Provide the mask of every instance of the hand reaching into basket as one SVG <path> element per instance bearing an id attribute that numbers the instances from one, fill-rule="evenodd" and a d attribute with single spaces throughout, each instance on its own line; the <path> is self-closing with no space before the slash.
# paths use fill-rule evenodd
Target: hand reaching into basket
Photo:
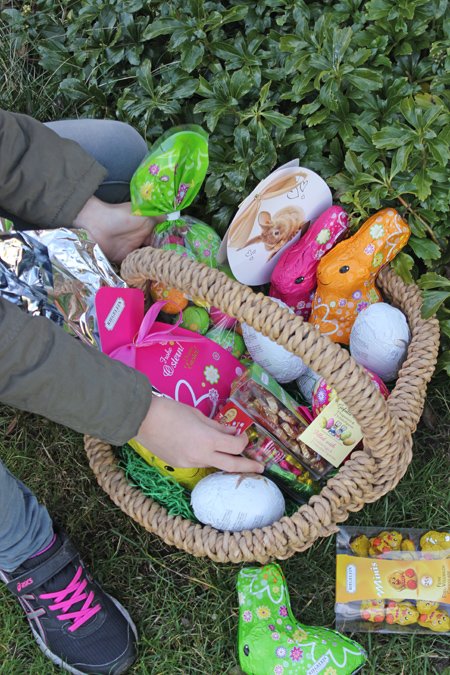
<path id="1" fill-rule="evenodd" d="M 214 467 L 229 472 L 249 472 L 262 473 L 263 467 L 260 463 L 240 456 L 247 444 L 248 440 L 245 434 L 238 436 L 234 435 L 235 430 L 224 426 L 208 418 L 195 408 L 164 398 L 154 396 L 148 412 L 135 438 L 153 453 L 173 466 L 180 467 Z"/>
<path id="2" fill-rule="evenodd" d="M 164 216 L 156 217 L 146 217 L 136 216 L 131 213 L 131 203 L 112 204 L 106 203 L 95 197 L 90 197 L 74 221 L 74 227 L 85 229 L 90 235 L 93 241 L 99 245 L 105 255 L 113 262 L 120 262 L 132 251 L 146 244 L 155 224 L 164 220 Z"/>

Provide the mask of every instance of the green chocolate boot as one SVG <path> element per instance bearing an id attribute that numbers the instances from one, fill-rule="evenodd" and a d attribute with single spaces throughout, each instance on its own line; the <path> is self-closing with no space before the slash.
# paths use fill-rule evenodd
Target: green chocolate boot
<path id="1" fill-rule="evenodd" d="M 240 571 L 237 583 L 240 609 L 238 642 L 240 666 L 247 675 L 350 675 L 357 672 L 365 663 L 367 656 L 362 647 L 352 640 L 331 629 L 305 626 L 297 621 L 292 613 L 286 581 L 279 565 L 273 563 L 260 568 L 254 567 L 245 568 Z"/>

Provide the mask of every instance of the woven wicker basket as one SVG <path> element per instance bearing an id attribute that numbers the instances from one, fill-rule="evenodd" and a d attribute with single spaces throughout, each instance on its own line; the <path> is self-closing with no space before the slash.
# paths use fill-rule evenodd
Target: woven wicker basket
<path id="1" fill-rule="evenodd" d="M 131 253 L 122 264 L 121 275 L 131 286 L 145 288 L 148 279 L 157 280 L 205 300 L 241 321 L 245 322 L 303 359 L 305 363 L 323 376 L 349 407 L 364 432 L 364 449 L 353 453 L 351 458 L 309 503 L 300 507 L 294 515 L 282 518 L 271 526 L 242 532 L 221 532 L 179 517 L 170 516 L 164 508 L 128 483 L 110 446 L 92 437 L 85 437 L 85 447 L 91 467 L 101 487 L 120 508 L 149 531 L 156 534 L 169 544 L 199 557 L 206 556 L 218 562 L 266 562 L 274 558 L 285 559 L 308 548 L 320 537 L 326 537 L 337 531 L 337 524 L 345 521 L 350 513 L 361 509 L 365 503 L 374 502 L 395 487 L 404 474 L 412 458 L 412 435 L 421 416 L 428 383 L 435 367 L 439 341 L 439 327 L 436 319 L 426 320 L 421 319 L 421 295 L 416 285 L 407 285 L 390 269 L 383 270 L 379 276 L 379 285 L 385 296 L 407 316 L 412 335 L 407 358 L 403 365 L 394 390 L 386 402 L 363 369 L 353 360 L 347 351 L 320 334 L 315 328 L 276 304 L 270 299 L 230 279 L 224 274 L 171 252 L 145 248 Z"/>

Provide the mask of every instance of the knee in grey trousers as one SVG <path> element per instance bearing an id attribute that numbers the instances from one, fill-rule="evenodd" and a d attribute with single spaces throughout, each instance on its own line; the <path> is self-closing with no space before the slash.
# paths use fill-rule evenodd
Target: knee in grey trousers
<path id="1" fill-rule="evenodd" d="M 147 152 L 147 147 L 145 142 L 135 129 L 121 122 L 106 120 L 91 120 L 83 119 L 58 121 L 46 124 L 61 136 L 76 141 L 109 171 L 107 177 L 95 194 L 105 202 L 116 203 L 128 201 L 130 179 Z M 45 507 L 39 504 L 35 496 L 0 463 L 0 569 L 10 572 L 17 568 L 20 564 L 50 543 L 53 533 L 51 519 Z M 29 228 L 34 229 L 33 223 L 29 223 Z"/>

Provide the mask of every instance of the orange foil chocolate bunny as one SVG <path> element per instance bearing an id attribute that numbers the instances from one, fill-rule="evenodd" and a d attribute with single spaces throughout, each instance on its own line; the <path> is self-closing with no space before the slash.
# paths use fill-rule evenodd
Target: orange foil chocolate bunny
<path id="1" fill-rule="evenodd" d="M 314 296 L 311 315 L 309 321 L 332 340 L 348 345 L 352 326 L 358 314 L 370 304 L 381 301 L 382 297 L 375 285 L 376 276 L 382 267 L 391 261 L 406 244 L 410 235 L 409 227 L 396 210 L 389 208 L 376 213 L 365 222 L 356 234 L 338 244 L 322 258 L 317 269 L 318 281 L 317 289 Z"/>

